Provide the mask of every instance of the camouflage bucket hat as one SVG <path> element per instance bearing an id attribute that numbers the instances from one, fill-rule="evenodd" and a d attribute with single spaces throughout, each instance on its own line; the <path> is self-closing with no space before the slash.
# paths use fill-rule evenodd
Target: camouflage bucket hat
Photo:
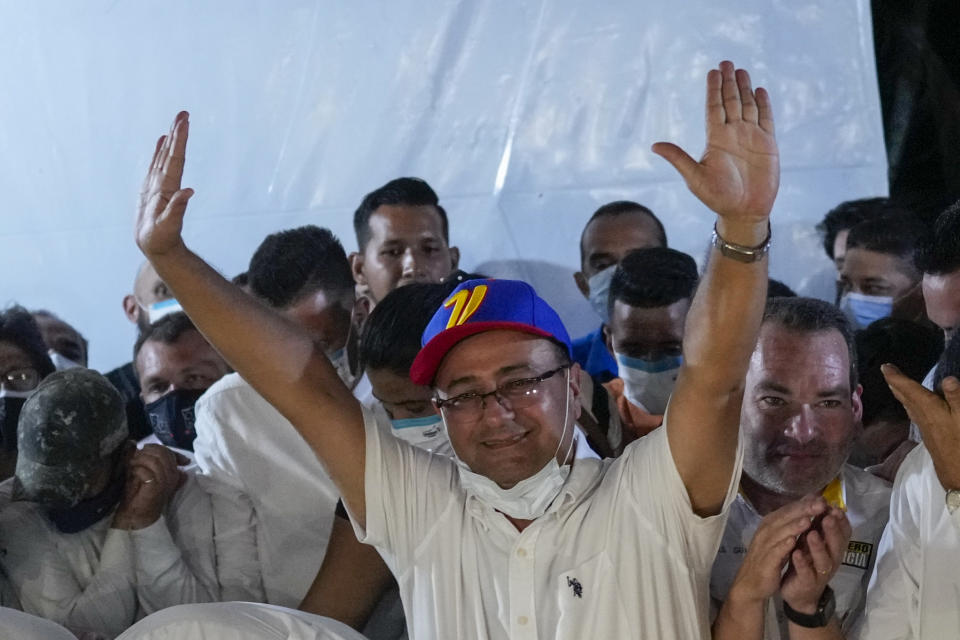
<path id="1" fill-rule="evenodd" d="M 104 461 L 128 438 L 125 409 L 121 396 L 105 377 L 92 370 L 83 368 L 73 368 L 48 375 L 25 401 L 18 424 L 18 453 L 12 499 L 34 501 L 45 505 L 63 507 L 73 506 L 85 498 L 103 468 Z"/>

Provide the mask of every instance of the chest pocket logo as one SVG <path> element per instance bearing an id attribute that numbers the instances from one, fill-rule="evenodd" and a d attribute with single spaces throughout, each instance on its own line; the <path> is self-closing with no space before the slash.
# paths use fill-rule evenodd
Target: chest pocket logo
<path id="1" fill-rule="evenodd" d="M 845 553 L 842 560 L 842 564 L 860 569 L 865 570 L 869 567 L 874 544 L 851 540 Z"/>
<path id="2" fill-rule="evenodd" d="M 575 578 L 571 578 L 570 576 L 566 576 L 567 584 L 572 590 L 575 597 L 582 599 L 583 592 L 581 583 Z"/>

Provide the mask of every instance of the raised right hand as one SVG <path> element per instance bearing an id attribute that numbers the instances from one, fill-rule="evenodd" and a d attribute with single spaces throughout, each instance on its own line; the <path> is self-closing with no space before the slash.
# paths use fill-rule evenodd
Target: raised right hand
<path id="1" fill-rule="evenodd" d="M 161 137 L 157 142 L 155 150 L 140 196 L 135 236 L 137 244 L 148 258 L 168 253 L 184 246 L 181 235 L 183 219 L 188 200 L 194 193 L 192 189 L 181 189 L 189 124 L 187 111 L 181 111 L 175 118 L 169 134 Z"/>

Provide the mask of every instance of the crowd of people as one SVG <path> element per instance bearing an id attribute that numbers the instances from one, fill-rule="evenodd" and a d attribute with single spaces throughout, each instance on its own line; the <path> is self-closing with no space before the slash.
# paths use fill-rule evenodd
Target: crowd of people
<path id="1" fill-rule="evenodd" d="M 353 218 L 357 249 L 349 255 L 333 232 L 313 225 L 284 230 L 264 238 L 243 274 L 227 280 L 187 248 L 181 235 L 192 190 L 181 187 L 190 119 L 182 112 L 156 146 L 139 204 L 135 241 L 146 257 L 122 306 L 138 332 L 129 364 L 102 374 L 87 368 L 88 341 L 55 312 L 12 306 L 0 313 L 0 626 L 5 638 L 236 638 L 425 639 L 478 638 L 947 639 L 960 635 L 960 266 L 960 202 L 931 223 L 884 197 L 840 203 L 819 225 L 825 251 L 836 266 L 836 299 L 803 298 L 767 275 L 771 212 L 780 181 L 770 97 L 727 61 L 706 76 L 706 149 L 699 162 L 670 142 L 653 145 L 716 217 L 705 266 L 670 246 L 656 213 L 636 202 L 612 201 L 584 218 L 575 283 L 597 314 L 598 329 L 574 341 L 557 314 L 528 283 L 463 272 L 438 196 L 424 180 L 400 177 L 365 195 Z"/>

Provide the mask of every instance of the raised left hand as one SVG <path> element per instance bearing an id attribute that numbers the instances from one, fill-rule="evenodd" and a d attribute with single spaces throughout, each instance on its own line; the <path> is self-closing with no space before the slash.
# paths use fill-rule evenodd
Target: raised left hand
<path id="1" fill-rule="evenodd" d="M 706 110 L 706 148 L 700 161 L 696 161 L 681 148 L 671 143 L 659 142 L 653 145 L 653 151 L 671 163 L 683 177 L 691 191 L 707 206 L 729 223 L 759 223 L 768 219 L 779 185 L 779 158 L 774 129 L 773 114 L 769 96 L 763 88 L 753 91 L 748 73 L 742 69 L 735 69 L 733 63 L 725 61 L 707 75 Z"/>

